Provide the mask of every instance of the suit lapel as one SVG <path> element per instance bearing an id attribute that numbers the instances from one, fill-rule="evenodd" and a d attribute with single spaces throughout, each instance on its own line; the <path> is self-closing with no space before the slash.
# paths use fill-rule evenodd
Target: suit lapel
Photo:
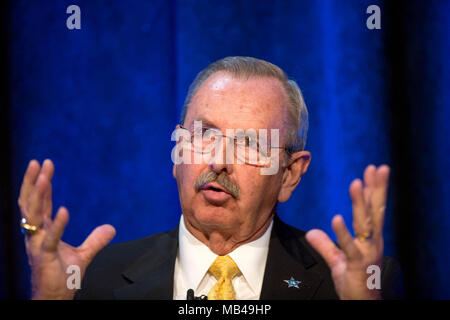
<path id="1" fill-rule="evenodd" d="M 270 242 L 268 255 L 260 298 L 262 300 L 270 300 L 281 299 L 285 300 L 296 299 L 312 299 L 323 281 L 324 276 L 316 270 L 317 261 L 308 250 L 308 245 L 303 237 L 304 233 L 285 224 L 275 215 L 273 229 Z M 145 248 L 146 253 L 132 263 L 130 267 L 121 275 L 129 284 L 114 290 L 115 297 L 122 300 L 131 299 L 173 300 L 174 270 L 178 247 L 178 226 L 172 231 L 162 234 L 152 247 Z M 301 281 L 297 287 L 290 285 L 284 281 L 292 278 L 297 281 Z"/>
<path id="2" fill-rule="evenodd" d="M 161 239 L 155 240 L 155 245 L 150 248 L 146 248 L 146 253 L 131 265 L 122 275 L 130 284 L 115 290 L 114 293 L 116 298 L 121 300 L 132 299 L 173 300 L 173 282 L 175 261 L 177 253 L 178 243 L 178 227 L 169 232 L 161 235 Z"/>
<path id="3" fill-rule="evenodd" d="M 324 278 L 317 272 L 310 269 L 317 263 L 313 256 L 309 253 L 305 244 L 300 240 L 303 233 L 298 230 L 294 233 L 293 229 L 285 224 L 275 215 L 273 229 L 269 246 L 269 250 L 260 298 L 262 300 L 281 299 L 285 300 L 298 299 L 312 299 Z M 292 278 L 297 281 L 302 281 L 298 284 L 298 288 L 285 282 Z"/>

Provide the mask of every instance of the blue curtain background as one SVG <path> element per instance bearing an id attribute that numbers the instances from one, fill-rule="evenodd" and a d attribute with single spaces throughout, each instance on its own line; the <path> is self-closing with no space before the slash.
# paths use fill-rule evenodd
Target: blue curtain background
<path id="1" fill-rule="evenodd" d="M 340 212 L 351 227 L 351 203 L 348 192 L 350 182 L 361 175 L 366 165 L 387 163 L 393 167 L 385 229 L 385 253 L 398 259 L 403 267 L 408 297 L 450 299 L 450 285 L 450 215 L 450 145 L 449 138 L 450 100 L 449 89 L 450 1 L 397 2 L 398 7 L 381 1 L 216 1 L 157 0 L 149 1 L 17 1 L 10 2 L 8 16 L 8 103 L 8 133 L 10 165 L 8 169 L 10 187 L 9 198 L 3 197 L 4 216 L 2 230 L 13 230 L 9 237 L 2 236 L 0 297 L 29 298 L 29 272 L 22 237 L 18 227 L 19 213 L 16 204 L 22 177 L 29 160 L 51 158 L 56 166 L 53 188 L 55 209 L 64 204 L 70 211 L 70 221 L 62 239 L 76 246 L 99 224 L 111 223 L 118 231 L 113 243 L 139 238 L 175 227 L 180 217 L 178 193 L 172 171 L 170 135 L 178 121 L 188 86 L 199 71 L 215 60 L 230 55 L 247 55 L 269 60 L 282 68 L 301 86 L 310 114 L 310 129 L 306 147 L 312 154 L 311 166 L 291 199 L 279 208 L 280 218 L 301 229 L 321 228 L 334 237 L 330 223 L 333 216 Z M 66 8 L 73 3 L 81 7 L 81 30 L 68 30 Z M 381 30 L 368 30 L 366 8 L 374 3 L 381 7 Z"/>

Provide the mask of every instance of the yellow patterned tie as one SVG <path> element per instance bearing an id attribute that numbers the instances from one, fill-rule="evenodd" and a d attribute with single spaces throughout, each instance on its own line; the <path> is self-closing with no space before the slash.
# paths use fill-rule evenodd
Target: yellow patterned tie
<path id="1" fill-rule="evenodd" d="M 235 292 L 232 283 L 232 279 L 236 276 L 239 271 L 238 267 L 231 257 L 227 256 L 218 256 L 212 264 L 209 269 L 211 273 L 217 280 L 216 284 L 212 288 L 208 294 L 208 300 L 235 300 Z"/>

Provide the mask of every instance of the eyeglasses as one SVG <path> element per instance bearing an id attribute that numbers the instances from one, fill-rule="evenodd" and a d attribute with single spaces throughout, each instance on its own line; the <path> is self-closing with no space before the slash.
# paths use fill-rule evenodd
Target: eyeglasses
<path id="1" fill-rule="evenodd" d="M 239 164 L 246 164 L 265 167 L 269 165 L 272 158 L 272 149 L 282 149 L 289 153 L 290 148 L 270 145 L 267 140 L 267 129 L 260 129 L 259 140 L 255 130 L 251 129 L 247 130 L 237 130 L 227 129 L 227 133 L 231 132 L 232 135 L 224 135 L 219 129 L 204 127 L 194 127 L 194 130 L 189 130 L 180 124 L 179 129 L 188 131 L 190 139 L 185 140 L 183 147 L 187 150 L 200 154 L 205 158 L 211 157 L 214 150 L 215 156 L 223 151 L 223 140 L 227 140 L 226 151 L 227 164 L 235 160 Z M 271 139 L 275 139 L 278 145 L 278 129 L 275 135 L 271 131 Z"/>

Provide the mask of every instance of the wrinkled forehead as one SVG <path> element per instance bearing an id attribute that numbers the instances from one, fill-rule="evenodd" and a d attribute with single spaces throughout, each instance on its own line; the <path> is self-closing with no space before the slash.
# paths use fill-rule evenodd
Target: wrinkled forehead
<path id="1" fill-rule="evenodd" d="M 209 77 L 200 87 L 193 97 L 187 112 L 185 122 L 185 126 L 192 126 L 195 120 L 200 120 L 205 123 L 210 127 L 215 127 L 222 130 L 227 129 L 283 129 L 287 124 L 287 97 L 284 89 L 280 81 L 274 78 L 263 77 L 237 78 L 228 73 L 222 72 L 217 72 Z"/>

